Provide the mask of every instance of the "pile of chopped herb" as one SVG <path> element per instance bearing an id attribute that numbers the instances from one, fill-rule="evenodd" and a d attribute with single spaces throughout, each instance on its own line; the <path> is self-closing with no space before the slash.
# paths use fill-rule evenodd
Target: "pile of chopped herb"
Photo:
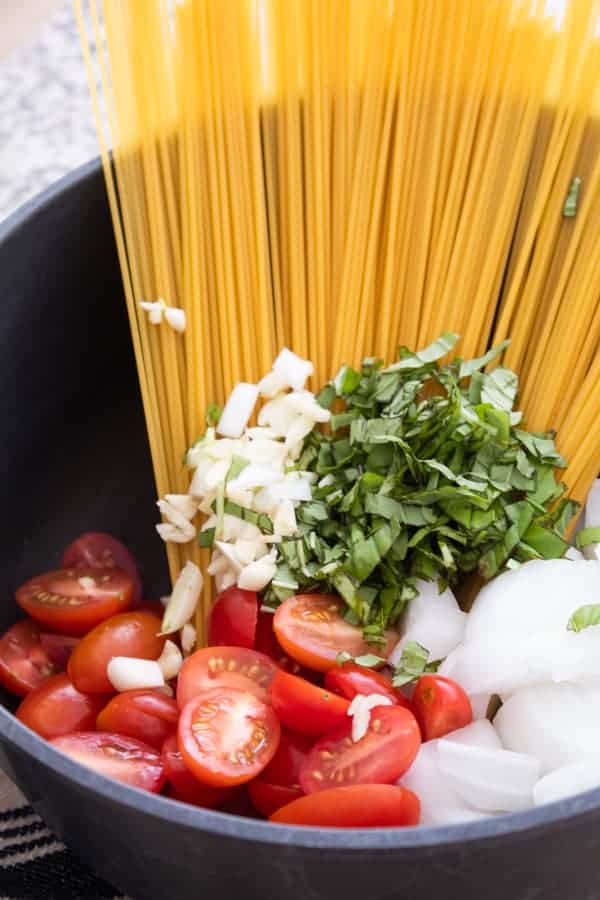
<path id="1" fill-rule="evenodd" d="M 386 367 L 379 359 L 365 359 L 359 372 L 345 365 L 318 395 L 319 404 L 333 411 L 329 434 L 315 429 L 307 438 L 297 468 L 317 473 L 311 501 L 299 504 L 296 513 L 300 535 L 282 540 L 276 575 L 264 599 L 273 606 L 297 591 L 334 590 L 347 602 L 347 619 L 363 626 L 367 640 L 376 643 L 385 628 L 396 623 L 408 601 L 416 595 L 416 579 L 437 580 L 442 588 L 475 571 L 487 578 L 524 560 L 562 557 L 568 546 L 562 534 L 579 505 L 563 497 L 566 487 L 555 478 L 555 469 L 567 465 L 554 446 L 553 433 L 532 433 L 520 427 L 522 414 L 513 410 L 518 390 L 518 375 L 499 364 L 487 373 L 485 367 L 505 350 L 507 341 L 475 360 L 439 363 L 459 340 L 455 334 L 446 334 L 418 353 L 401 347 L 398 361 Z"/>

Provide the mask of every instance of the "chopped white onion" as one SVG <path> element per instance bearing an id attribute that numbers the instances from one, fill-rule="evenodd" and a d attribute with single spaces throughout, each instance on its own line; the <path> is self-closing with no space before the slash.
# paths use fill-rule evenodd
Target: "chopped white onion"
<path id="1" fill-rule="evenodd" d="M 300 502 L 310 501 L 312 497 L 311 483 L 308 478 L 299 476 L 297 473 L 291 473 L 277 483 L 272 484 L 270 488 L 270 493 L 277 501 L 290 500 Z"/>
<path id="2" fill-rule="evenodd" d="M 275 396 L 286 389 L 289 385 L 283 375 L 275 371 L 271 371 L 258 382 L 258 389 L 260 396 L 271 398 Z"/>
<path id="3" fill-rule="evenodd" d="M 166 502 L 188 520 L 191 520 L 196 514 L 198 507 L 198 503 L 193 497 L 188 494 L 167 494 L 165 497 Z"/>
<path id="4" fill-rule="evenodd" d="M 480 719 L 462 728 L 445 735 L 444 740 L 487 749 L 502 749 L 502 745 L 499 737 L 492 724 L 486 719 Z"/>
<path id="5" fill-rule="evenodd" d="M 454 790 L 471 806 L 483 812 L 509 812 L 529 808 L 533 803 L 533 788 L 540 775 L 540 763 L 535 757 L 502 749 L 493 749 L 442 739 L 437 746 L 441 771 L 448 779 Z"/>
<path id="6" fill-rule="evenodd" d="M 170 600 L 165 611 L 161 628 L 161 634 L 169 634 L 180 630 L 193 616 L 199 599 L 203 584 L 203 579 L 199 567 L 189 560 L 180 573 L 174 586 Z"/>
<path id="7" fill-rule="evenodd" d="M 174 506 L 166 500 L 162 500 L 157 501 L 157 505 L 161 513 L 166 520 L 180 530 L 185 533 L 189 532 L 190 528 L 193 531 L 192 538 L 195 534 L 195 528 L 190 522 L 189 517 L 180 512 L 178 508 Z"/>
<path id="8" fill-rule="evenodd" d="M 176 677 L 181 667 L 183 659 L 182 654 L 179 648 L 174 642 L 167 640 L 164 646 L 161 654 L 157 661 L 162 671 L 165 680 L 169 680 Z"/>
<path id="9" fill-rule="evenodd" d="M 235 544 L 235 552 L 240 564 L 243 566 L 247 565 L 256 559 L 261 557 L 267 553 L 267 549 L 264 543 L 259 540 L 257 541 L 238 539 Z"/>
<path id="10" fill-rule="evenodd" d="M 469 700 L 471 704 L 473 719 L 478 720 L 486 719 L 488 707 L 492 697 L 492 694 L 488 693 L 469 694 Z"/>
<path id="11" fill-rule="evenodd" d="M 311 361 L 302 358 L 287 348 L 283 348 L 277 357 L 273 364 L 273 371 L 279 375 L 285 383 L 295 390 L 300 390 L 304 387 L 306 380 L 314 373 L 314 367 Z"/>
<path id="12" fill-rule="evenodd" d="M 243 568 L 237 556 L 236 551 L 234 546 L 223 541 L 215 541 L 215 545 L 228 562 L 230 567 L 234 569 L 237 572 L 241 572 L 242 568 Z"/>
<path id="13" fill-rule="evenodd" d="M 567 550 L 564 558 L 573 561 L 580 560 L 584 558 L 584 557 L 580 550 L 573 546 L 570 546 Z"/>
<path id="14" fill-rule="evenodd" d="M 112 658 L 107 665 L 107 677 L 115 689 L 120 692 L 137 689 L 161 687 L 165 684 L 162 669 L 157 661 L 128 657 L 118 656 Z"/>
<path id="15" fill-rule="evenodd" d="M 251 463 L 243 469 L 237 477 L 228 483 L 228 487 L 232 487 L 248 489 L 260 488 L 275 484 L 275 482 L 281 481 L 283 477 L 282 471 L 274 466 L 255 463 Z"/>
<path id="16" fill-rule="evenodd" d="M 194 526 L 189 523 L 187 527 L 183 529 L 179 528 L 170 522 L 155 524 L 156 531 L 164 542 L 183 543 L 189 543 L 195 536 L 195 531 Z"/>
<path id="17" fill-rule="evenodd" d="M 275 574 L 276 568 L 276 563 L 273 555 L 271 553 L 251 563 L 243 568 L 238 577 L 237 581 L 238 587 L 249 590 L 259 591 L 266 587 Z"/>
<path id="18" fill-rule="evenodd" d="M 183 309 L 176 307 L 167 307 L 164 312 L 164 316 L 168 324 L 177 332 L 182 333 L 186 331 L 186 315 Z"/>
<path id="19" fill-rule="evenodd" d="M 463 637 L 467 616 L 460 609 L 452 591 L 448 588 L 440 593 L 436 583 L 419 580 L 415 583 L 419 593 L 410 603 L 400 626 L 401 639 L 390 654 L 389 661 L 394 667 L 399 664 L 403 649 L 408 642 L 414 641 L 428 649 L 431 660 L 443 659 L 458 646 Z"/>
<path id="20" fill-rule="evenodd" d="M 377 707 L 392 705 L 391 699 L 385 695 L 375 694 L 367 695 L 357 694 L 353 699 L 350 704 L 347 711 L 347 715 L 352 717 L 352 741 L 356 743 L 364 737 L 368 730 L 370 722 L 371 710 Z"/>
<path id="21" fill-rule="evenodd" d="M 305 437 L 313 430 L 315 422 L 310 418 L 303 416 L 299 416 L 293 420 L 289 427 L 285 436 L 285 445 L 290 455 L 294 458 L 301 448 Z"/>
<path id="22" fill-rule="evenodd" d="M 253 412 L 258 396 L 258 390 L 257 385 L 241 382 L 235 386 L 228 399 L 223 410 L 216 429 L 219 434 L 231 438 L 240 438 Z"/>
<path id="23" fill-rule="evenodd" d="M 258 423 L 262 426 L 267 426 L 279 437 L 287 437 L 291 427 L 295 420 L 299 418 L 298 414 L 289 404 L 289 395 L 285 394 L 279 394 L 263 406 L 258 415 Z"/>
<path id="24" fill-rule="evenodd" d="M 189 655 L 195 647 L 197 638 L 196 628 L 190 623 L 186 623 L 180 631 L 180 638 L 182 650 L 185 656 Z"/>
<path id="25" fill-rule="evenodd" d="M 288 395 L 286 399 L 291 409 L 300 415 L 314 422 L 319 422 L 323 423 L 331 420 L 331 412 L 319 405 L 314 394 L 309 391 L 295 391 Z"/>
<path id="26" fill-rule="evenodd" d="M 139 305 L 148 315 L 148 319 L 151 324 L 157 325 L 161 323 L 165 309 L 165 304 L 163 300 L 160 299 L 153 302 L 145 301 L 141 301 Z"/>
<path id="27" fill-rule="evenodd" d="M 273 518 L 273 527 L 275 532 L 280 535 L 291 536 L 297 532 L 297 521 L 293 502 L 290 500 L 282 500 L 277 506 Z"/>
<path id="28" fill-rule="evenodd" d="M 556 801 L 600 786 L 600 759 L 587 759 L 564 766 L 541 778 L 536 784 L 533 791 L 535 806 Z"/>

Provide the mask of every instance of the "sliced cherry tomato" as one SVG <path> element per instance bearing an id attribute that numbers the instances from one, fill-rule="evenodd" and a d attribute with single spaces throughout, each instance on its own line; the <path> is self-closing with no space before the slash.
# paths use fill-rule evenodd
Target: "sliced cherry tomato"
<path id="1" fill-rule="evenodd" d="M 314 682 L 321 681 L 322 675 L 302 666 L 285 652 L 277 640 L 274 629 L 274 614 L 259 611 L 255 639 L 255 649 L 272 659 L 279 668 Z"/>
<path id="2" fill-rule="evenodd" d="M 101 532 L 87 532 L 82 534 L 63 551 L 62 564 L 63 569 L 78 568 L 116 568 L 121 570 L 131 577 L 134 584 L 133 597 L 133 603 L 137 604 L 142 598 L 142 585 L 137 564 L 134 558 L 124 544 L 110 534 Z"/>
<path id="3" fill-rule="evenodd" d="M 23 697 L 58 670 L 46 651 L 40 644 L 40 634 L 38 624 L 28 618 L 10 627 L 0 639 L 0 684 L 10 692 Z"/>
<path id="4" fill-rule="evenodd" d="M 357 694 L 366 695 L 377 694 L 385 696 L 395 704 L 409 707 L 409 702 L 401 692 L 393 687 L 390 680 L 380 673 L 351 662 L 346 662 L 342 666 L 337 665 L 326 673 L 325 680 L 325 687 L 333 692 L 352 700 Z"/>
<path id="5" fill-rule="evenodd" d="M 52 571 L 32 579 L 20 587 L 16 593 L 17 602 L 31 617 L 45 627 L 70 635 L 81 636 L 100 622 L 131 607 L 134 586 L 130 577 L 118 569 L 79 569 Z"/>
<path id="6" fill-rule="evenodd" d="M 419 724 L 424 741 L 442 737 L 451 732 L 466 726 L 472 721 L 472 710 L 470 700 L 461 686 L 451 679 L 428 673 L 417 680 L 410 705 Z"/>
<path id="7" fill-rule="evenodd" d="M 409 710 L 396 706 L 380 706 L 371 710 L 369 726 L 366 734 L 355 743 L 352 739 L 352 724 L 349 720 L 322 737 L 315 745 L 304 761 L 300 771 L 300 784 L 306 794 L 332 787 L 354 784 L 391 784 L 403 775 L 413 762 L 421 743 L 421 737 L 416 719 Z"/>
<path id="8" fill-rule="evenodd" d="M 161 754 L 166 776 L 173 790 L 172 798 L 194 805 L 207 808 L 214 808 L 219 806 L 231 796 L 231 788 L 214 788 L 199 782 L 186 766 L 178 747 L 176 734 L 173 734 L 164 741 Z"/>
<path id="9" fill-rule="evenodd" d="M 258 615 L 258 598 L 256 592 L 242 589 L 233 586 L 219 594 L 210 612 L 208 626 L 208 643 L 212 646 L 222 645 L 244 647 L 250 649 L 254 647 Z"/>
<path id="10" fill-rule="evenodd" d="M 247 818 L 259 819 L 260 816 L 252 804 L 249 796 L 248 785 L 245 784 L 231 790 L 230 796 L 224 803 L 220 805 L 220 810 L 229 814 Z"/>
<path id="11" fill-rule="evenodd" d="M 261 701 L 253 694 L 222 686 L 192 699 L 182 710 L 178 728 L 178 744 L 185 763 L 199 780 L 214 787 L 223 787 L 246 783 L 256 776 L 270 761 L 276 752 L 280 737 L 280 724 L 272 708 Z"/>
<path id="12" fill-rule="evenodd" d="M 345 621 L 342 614 L 344 607 L 343 603 L 338 597 L 321 594 L 304 594 L 288 598 L 277 610 L 274 617 L 274 627 L 277 639 L 285 651 L 301 664 L 318 671 L 326 672 L 336 664 L 336 658 L 341 651 L 347 652 L 352 656 L 357 656 L 371 652 L 368 644 L 364 641 L 362 629 Z M 391 631 L 386 633 L 387 643 L 379 652 L 386 657 L 398 639 L 397 634 Z"/>
<path id="13" fill-rule="evenodd" d="M 140 611 L 148 612 L 154 615 L 162 621 L 163 617 L 164 617 L 165 607 L 160 601 L 142 601 L 139 607 L 138 607 Z M 171 640 L 176 639 L 171 635 Z"/>
<path id="14" fill-rule="evenodd" d="M 417 796 L 411 791 L 400 786 L 372 784 L 332 788 L 302 797 L 276 811 L 271 817 L 271 821 L 281 824 L 324 827 L 343 827 L 352 828 L 414 826 L 418 824 L 420 815 L 420 804 Z"/>
<path id="15" fill-rule="evenodd" d="M 85 693 L 115 693 L 106 673 L 108 664 L 113 656 L 126 656 L 147 659 L 156 659 L 160 656 L 166 639 L 158 635 L 162 622 L 154 615 L 140 610 L 115 616 L 99 624 L 83 638 L 73 652 L 68 664 L 68 673 L 76 688 Z"/>
<path id="16" fill-rule="evenodd" d="M 156 691 L 145 689 L 122 692 L 112 698 L 97 717 L 96 726 L 99 731 L 109 731 L 132 737 L 158 748 L 162 747 L 168 736 L 175 733 L 180 710 L 175 701 Z"/>
<path id="17" fill-rule="evenodd" d="M 79 641 L 79 638 L 65 635 L 46 633 L 40 633 L 40 645 L 46 652 L 51 661 L 58 671 L 63 671 L 66 669 L 71 653 Z"/>
<path id="18" fill-rule="evenodd" d="M 154 792 L 158 792 L 162 789 L 165 779 L 164 769 L 159 752 L 154 748 L 132 738 L 112 733 L 79 731 L 56 738 L 50 741 L 54 747 L 83 765 L 104 775 L 132 786 Z"/>
<path id="19" fill-rule="evenodd" d="M 238 647 L 208 647 L 196 651 L 185 660 L 179 673 L 177 685 L 177 701 L 180 708 L 184 707 L 191 699 L 208 690 L 218 687 L 229 687 L 252 693 L 264 702 L 269 702 L 269 688 L 277 667 L 269 658 L 256 651 Z"/>
<path id="20" fill-rule="evenodd" d="M 66 674 L 60 673 L 45 680 L 25 697 L 15 713 L 19 720 L 44 738 L 50 739 L 76 731 L 85 731 L 94 729 L 97 715 L 106 701 L 105 696 L 84 694 L 77 691 Z"/>
<path id="21" fill-rule="evenodd" d="M 302 789 L 264 782 L 258 778 L 251 781 L 248 785 L 248 793 L 253 805 L 257 811 L 267 818 L 271 816 L 275 811 L 285 805 L 289 804 L 303 795 Z"/>
<path id="22" fill-rule="evenodd" d="M 345 721 L 349 704 L 348 700 L 286 672 L 279 670 L 273 680 L 271 687 L 271 700 L 274 708 L 282 723 L 295 732 L 309 736 L 319 736 Z"/>

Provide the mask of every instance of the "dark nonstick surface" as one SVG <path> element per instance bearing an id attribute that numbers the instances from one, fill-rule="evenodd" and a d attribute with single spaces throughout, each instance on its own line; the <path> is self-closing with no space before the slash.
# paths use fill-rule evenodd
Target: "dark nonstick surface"
<path id="1" fill-rule="evenodd" d="M 125 541 L 139 558 L 150 598 L 159 596 L 168 586 L 162 546 L 152 527 L 156 517 L 153 479 L 101 170 L 95 164 L 78 171 L 0 227 L 0 481 L 2 520 L 0 527 L 0 628 L 4 629 L 18 616 L 12 595 L 18 583 L 58 563 L 60 549 L 82 529 L 109 530 Z M 60 837 L 110 881 L 139 900 L 195 900 L 199 897 L 289 900 L 434 900 L 600 900 L 600 881 L 595 864 L 600 850 L 600 791 L 527 813 L 456 828 L 373 831 L 344 831 L 284 828 L 185 806 L 129 788 L 90 772 L 58 754 L 19 723 L 0 705 L 0 762 Z"/>

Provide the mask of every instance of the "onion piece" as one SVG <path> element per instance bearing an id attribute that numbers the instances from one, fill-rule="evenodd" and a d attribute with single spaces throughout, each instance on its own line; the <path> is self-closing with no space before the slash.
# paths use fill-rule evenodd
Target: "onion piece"
<path id="1" fill-rule="evenodd" d="M 191 520 L 196 514 L 198 507 L 198 503 L 193 497 L 188 494 L 167 494 L 164 499 L 168 503 L 170 507 L 176 510 L 188 520 Z"/>
<path id="2" fill-rule="evenodd" d="M 556 801 L 600 786 L 600 760 L 590 758 L 564 766 L 541 778 L 534 787 L 534 801 L 536 806 Z"/>
<path id="3" fill-rule="evenodd" d="M 176 526 L 169 522 L 165 523 L 159 523 L 155 525 L 156 531 L 164 542 L 183 543 L 189 543 L 195 536 L 195 527 L 188 522 L 188 527 L 183 529 Z"/>
<path id="4" fill-rule="evenodd" d="M 186 332 L 186 314 L 183 309 L 176 307 L 166 307 L 164 311 L 164 317 L 172 329 L 180 333 Z"/>
<path id="5" fill-rule="evenodd" d="M 161 634 L 169 634 L 180 630 L 193 616 L 199 599 L 203 584 L 203 578 L 198 566 L 189 560 L 180 573 L 174 586 L 170 600 L 166 608 L 161 627 Z"/>
<path id="6" fill-rule="evenodd" d="M 290 408 L 300 415 L 314 422 L 320 422 L 322 423 L 330 421 L 331 417 L 330 411 L 319 405 L 314 394 L 309 391 L 295 391 L 285 397 Z"/>
<path id="7" fill-rule="evenodd" d="M 491 699 L 493 695 L 490 693 L 477 693 L 469 695 L 473 717 L 474 720 L 485 720 L 487 716 L 487 712 Z"/>
<path id="8" fill-rule="evenodd" d="M 460 729 L 458 729 L 444 736 L 444 740 L 459 743 L 468 746 L 473 746 L 488 749 L 503 749 L 499 736 L 491 723 L 486 719 L 480 719 Z"/>
<path id="9" fill-rule="evenodd" d="M 258 396 L 258 387 L 252 384 L 241 382 L 235 386 L 226 403 L 216 428 L 217 433 L 226 437 L 235 438 L 241 437 L 253 412 Z"/>
<path id="10" fill-rule="evenodd" d="M 314 373 L 314 367 L 312 362 L 304 359 L 288 349 L 284 347 L 275 360 L 273 364 L 273 371 L 279 375 L 283 381 L 295 390 L 300 390 L 304 387 L 306 380 Z"/>
<path id="11" fill-rule="evenodd" d="M 157 661 L 128 657 L 119 656 L 111 658 L 107 666 L 107 677 L 115 689 L 120 692 L 137 689 L 160 687 L 164 685 L 165 681 L 161 667 Z"/>
<path id="12" fill-rule="evenodd" d="M 164 679 L 167 681 L 177 676 L 181 667 L 183 660 L 182 654 L 179 648 L 173 641 L 167 640 L 164 646 L 161 654 L 157 661 L 162 671 Z"/>
<path id="13" fill-rule="evenodd" d="M 441 771 L 448 779 L 455 791 L 471 806 L 483 812 L 509 812 L 529 808 L 533 803 L 533 788 L 540 775 L 540 762 L 533 756 L 501 749 L 491 749 L 441 739 L 437 747 Z"/>
<path id="14" fill-rule="evenodd" d="M 244 489 L 250 489 L 266 487 L 282 480 L 284 476 L 281 470 L 276 468 L 275 466 L 255 463 L 251 463 L 243 469 L 237 477 L 228 482 L 228 487 L 232 487 Z"/>
<path id="15" fill-rule="evenodd" d="M 290 386 L 282 374 L 272 370 L 258 382 L 258 390 L 261 397 L 272 398 Z"/>
<path id="16" fill-rule="evenodd" d="M 275 557 L 271 551 L 270 553 L 244 567 L 238 576 L 237 583 L 240 588 L 255 591 L 259 591 L 266 587 L 275 575 L 276 567 Z"/>
<path id="17" fill-rule="evenodd" d="M 404 648 L 407 643 L 414 641 L 428 649 L 431 660 L 443 659 L 458 646 L 464 636 L 467 615 L 461 611 L 452 591 L 448 588 L 440 594 L 436 583 L 419 580 L 415 583 L 419 593 L 409 604 L 400 627 L 402 637 L 389 656 L 389 661 L 392 666 L 398 666 Z"/>
<path id="18" fill-rule="evenodd" d="M 181 647 L 184 655 L 186 656 L 190 654 L 196 645 L 197 635 L 196 628 L 191 623 L 187 623 L 183 627 L 180 632 Z"/>

